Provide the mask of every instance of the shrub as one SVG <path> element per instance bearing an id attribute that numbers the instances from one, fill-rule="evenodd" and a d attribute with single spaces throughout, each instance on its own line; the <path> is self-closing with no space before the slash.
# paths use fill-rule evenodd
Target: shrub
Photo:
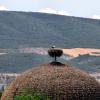
<path id="1" fill-rule="evenodd" d="M 25 92 L 20 95 L 16 95 L 14 98 L 14 100 L 49 100 L 48 96 L 42 93 L 36 92 L 27 91 Z"/>

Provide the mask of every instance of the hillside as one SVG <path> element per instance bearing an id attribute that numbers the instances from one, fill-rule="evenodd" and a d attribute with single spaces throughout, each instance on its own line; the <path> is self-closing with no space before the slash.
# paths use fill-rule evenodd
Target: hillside
<path id="1" fill-rule="evenodd" d="M 63 49 L 64 54 L 66 54 L 72 57 L 78 57 L 80 55 L 91 54 L 89 55 L 96 56 L 100 56 L 100 49 L 96 49 L 86 48 L 73 48 L 69 49 Z"/>
<path id="2" fill-rule="evenodd" d="M 92 49 L 93 51 L 91 51 L 92 53 L 96 55 L 100 54 L 100 27 L 100 20 L 98 20 L 82 18 L 68 16 L 64 16 L 51 14 L 38 13 L 32 12 L 24 12 L 4 11 L 0 11 L 0 72 L 21 72 L 26 70 L 34 66 L 45 63 L 46 63 L 52 60 L 47 55 L 42 55 L 41 52 L 34 48 L 49 48 L 53 45 L 57 45 L 55 46 L 58 47 L 65 49 L 66 51 L 68 47 L 70 56 L 72 53 L 70 55 L 70 50 L 75 50 L 74 53 L 76 58 L 71 60 L 70 61 L 68 57 L 62 58 L 59 60 L 65 63 L 69 63 L 82 69 L 88 72 L 100 72 L 100 56 L 96 57 L 95 55 L 92 59 L 92 57 L 86 57 L 80 62 L 81 57 L 77 57 L 78 54 L 87 54 L 88 52 L 87 51 L 81 52 L 76 52 L 76 49 L 69 49 L 72 48 L 91 48 L 88 50 Z M 85 62 L 83 61 L 87 61 L 87 59 L 92 60 L 91 62 Z M 20 52 L 24 50 L 25 49 L 26 51 L 24 52 Z M 66 55 L 68 52 L 65 51 Z M 94 51 L 94 47 L 96 51 Z M 27 52 L 26 52 L 28 49 L 29 51 Z M 45 54 L 45 50 L 43 53 Z"/>
<path id="3" fill-rule="evenodd" d="M 73 17 L 57 15 L 47 14 L 40 13 L 26 12 L 17 12 L 7 11 L 9 12 L 0 11 L 0 48 L 11 48 L 30 47 L 49 47 L 53 45 L 56 45 L 57 47 L 70 48 L 78 47 L 89 48 L 100 48 L 100 44 L 99 46 L 100 40 L 100 21 L 98 20 L 89 19 Z"/>
<path id="4" fill-rule="evenodd" d="M 51 59 L 48 55 L 44 55 L 33 53 L 7 53 L 9 54 L 0 55 L 0 73 L 2 72 L 6 73 L 4 72 L 13 72 L 11 73 L 19 72 L 17 73 L 22 72 L 29 69 L 30 68 L 35 67 L 42 64 L 51 62 L 52 61 L 52 57 Z M 63 63 L 68 64 L 66 63 L 73 65 L 73 66 L 78 68 L 87 72 L 96 72 L 100 73 L 100 57 L 96 56 L 92 56 L 85 54 L 87 55 L 81 55 L 78 57 L 71 59 L 66 56 L 63 56 L 57 60 Z"/>
<path id="5" fill-rule="evenodd" d="M 100 74 L 100 57 L 96 56 L 92 56 L 88 54 L 84 55 L 80 55 L 80 56 L 70 60 L 69 63 L 70 63 L 75 66 L 79 66 L 77 67 L 88 72 L 99 72 Z"/>

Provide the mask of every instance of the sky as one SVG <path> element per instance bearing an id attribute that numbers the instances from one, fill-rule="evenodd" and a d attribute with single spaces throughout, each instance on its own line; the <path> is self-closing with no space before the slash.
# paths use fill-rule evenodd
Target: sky
<path id="1" fill-rule="evenodd" d="M 40 12 L 51 13 L 63 15 L 75 16 L 80 17 L 92 18 L 96 19 L 100 19 L 100 0 L 0 0 L 0 10 L 18 11 L 23 11 Z"/>

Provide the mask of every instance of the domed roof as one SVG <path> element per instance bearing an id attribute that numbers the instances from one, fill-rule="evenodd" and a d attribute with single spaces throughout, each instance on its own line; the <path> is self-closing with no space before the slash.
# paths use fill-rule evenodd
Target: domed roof
<path id="1" fill-rule="evenodd" d="M 31 69 L 25 72 L 21 75 L 17 77 L 5 91 L 3 95 L 1 100 L 7 100 L 7 97 L 11 97 L 11 98 L 15 95 L 16 95 L 20 94 L 23 90 L 28 88 L 32 90 L 33 91 L 42 92 L 47 94 L 50 98 L 50 100 L 100 100 L 100 85 L 94 78 L 90 77 L 87 73 L 83 72 L 78 69 L 74 68 L 69 65 L 66 65 L 59 63 L 56 62 L 56 63 L 45 64 L 40 66 L 36 68 Z"/>

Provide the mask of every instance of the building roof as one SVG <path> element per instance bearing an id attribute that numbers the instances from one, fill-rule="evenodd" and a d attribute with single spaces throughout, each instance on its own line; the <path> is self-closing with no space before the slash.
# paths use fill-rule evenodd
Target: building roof
<path id="1" fill-rule="evenodd" d="M 52 62 L 52 63 L 41 65 L 40 66 L 29 70 L 25 72 L 21 75 L 17 77 L 15 81 L 12 82 L 10 86 L 6 89 L 3 95 L 1 100 L 6 100 L 7 97 L 11 97 L 11 98 L 15 95 L 17 95 L 23 92 L 23 90 L 27 89 L 31 89 L 34 92 L 39 92 L 46 93 L 50 98 L 50 100 L 100 100 L 100 84 L 92 77 L 91 77 L 86 73 L 69 65 L 62 64 L 58 62 Z"/>

